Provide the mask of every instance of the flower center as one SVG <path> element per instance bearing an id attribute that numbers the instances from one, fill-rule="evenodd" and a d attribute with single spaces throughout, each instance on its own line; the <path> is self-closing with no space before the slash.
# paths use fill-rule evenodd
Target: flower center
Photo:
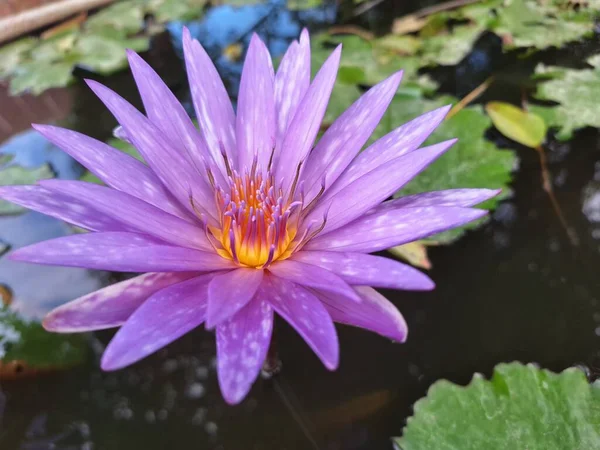
<path id="1" fill-rule="evenodd" d="M 209 227 L 210 231 L 223 247 L 217 250 L 219 254 L 240 264 L 251 267 L 263 267 L 278 259 L 284 259 L 290 256 L 294 248 L 290 245 L 296 236 L 301 202 L 293 202 L 285 197 L 281 188 L 275 185 L 274 178 L 270 172 L 262 173 L 254 168 L 242 176 L 234 171 L 229 175 L 229 187 L 226 189 L 216 188 L 216 202 L 220 223 L 218 227 Z"/>

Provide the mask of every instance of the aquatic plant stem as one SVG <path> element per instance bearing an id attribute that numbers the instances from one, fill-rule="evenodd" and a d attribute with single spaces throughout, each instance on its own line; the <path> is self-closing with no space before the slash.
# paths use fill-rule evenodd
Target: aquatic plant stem
<path id="1" fill-rule="evenodd" d="M 490 75 L 490 77 L 468 94 L 455 105 L 450 111 L 446 117 L 446 121 L 459 112 L 485 92 L 494 81 L 494 77 Z"/>
<path id="2" fill-rule="evenodd" d="M 543 189 L 547 193 L 556 214 L 570 241 L 573 246 L 579 246 L 579 240 L 577 235 L 573 228 L 570 227 L 554 194 L 554 190 L 553 189 L 549 171 L 547 167 L 547 162 L 545 152 L 542 146 L 535 147 L 535 149 L 539 156 L 541 170 L 542 184 Z"/>

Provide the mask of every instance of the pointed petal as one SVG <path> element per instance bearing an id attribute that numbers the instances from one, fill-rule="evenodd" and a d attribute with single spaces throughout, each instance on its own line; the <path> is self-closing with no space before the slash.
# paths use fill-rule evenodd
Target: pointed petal
<path id="1" fill-rule="evenodd" d="M 430 290 L 434 288 L 434 284 L 429 277 L 413 267 L 388 258 L 359 253 L 315 251 L 302 251 L 295 254 L 292 258 L 293 260 L 322 267 L 338 275 L 348 283 L 352 285 L 365 285 L 384 288 L 406 290 Z"/>
<path id="2" fill-rule="evenodd" d="M 395 306 L 384 297 L 372 288 L 364 286 L 354 288 L 361 296 L 363 300 L 360 304 L 344 302 L 332 295 L 320 293 L 318 295 L 323 304 L 335 322 L 362 328 L 369 330 L 391 339 L 402 343 L 406 341 L 408 330 L 405 320 Z"/>
<path id="3" fill-rule="evenodd" d="M 214 160 L 218 161 L 221 157 L 221 144 L 232 163 L 237 162 L 237 155 L 235 135 L 235 115 L 230 99 L 218 73 L 210 57 L 198 42 L 192 39 L 188 29 L 184 27 L 183 38 L 183 44 L 186 67 L 192 97 L 197 118 L 209 151 L 213 156 Z"/>
<path id="4" fill-rule="evenodd" d="M 236 270 L 216 276 L 209 285 L 208 294 L 208 308 L 206 324 L 206 329 L 211 329 L 233 316 L 253 298 L 263 278 L 263 270 L 251 268 L 241 268 Z"/>
<path id="5" fill-rule="evenodd" d="M 217 348 L 218 379 L 221 390 L 226 401 L 230 404 L 237 404 L 246 396 L 259 373 L 267 354 L 271 338 L 273 325 L 273 310 L 269 303 L 263 299 L 255 298 L 230 320 L 216 328 Z"/>
<path id="6" fill-rule="evenodd" d="M 179 247 L 167 246 L 147 236 L 125 232 L 102 232 L 67 236 L 45 241 L 25 247 L 20 248 L 9 255 L 12 260 L 48 265 L 55 265 L 125 272 L 138 272 L 203 271 L 224 270 L 236 268 L 232 262 L 223 258 L 217 254 Z"/>
<path id="7" fill-rule="evenodd" d="M 378 140 L 358 155 L 336 182 L 328 191 L 332 195 L 336 193 L 351 183 L 369 172 L 417 149 L 438 126 L 450 110 L 451 105 L 449 105 L 424 114 L 394 130 Z"/>
<path id="8" fill-rule="evenodd" d="M 359 297 L 347 282 L 328 269 L 305 263 L 294 260 L 287 259 L 282 261 L 278 261 L 270 266 L 268 270 L 276 276 L 303 286 L 319 289 L 335 293 L 353 301 L 360 301 Z"/>
<path id="9" fill-rule="evenodd" d="M 117 283 L 74 300 L 53 310 L 44 318 L 43 325 L 46 330 L 54 332 L 65 333 L 85 332 L 110 328 L 121 326 L 143 302 L 156 292 L 166 287 L 186 280 L 198 275 L 194 272 L 165 273 L 148 273 Z"/>
<path id="10" fill-rule="evenodd" d="M 327 130 L 314 149 L 310 154 L 302 174 L 307 199 L 313 199 L 318 192 L 324 177 L 328 186 L 332 185 L 350 163 L 370 137 L 381 119 L 397 90 L 402 77 L 402 72 L 398 72 L 370 89 L 348 108 Z"/>
<path id="11" fill-rule="evenodd" d="M 141 162 L 123 152 L 104 143 L 72 130 L 51 126 L 34 124 L 33 127 L 51 142 L 62 149 L 84 166 L 107 185 L 141 199 L 163 210 L 188 220 L 189 216 L 186 211 L 177 204 L 158 178 L 150 168 Z"/>
<path id="12" fill-rule="evenodd" d="M 102 369 L 107 371 L 116 370 L 132 364 L 142 359 L 167 345 L 200 325 L 205 319 L 207 303 L 207 287 L 213 275 L 207 274 L 170 286 L 155 293 L 134 312 L 123 326 L 112 339 L 103 355 L 101 363 Z"/>
<path id="13" fill-rule="evenodd" d="M 381 207 L 385 207 L 395 209 L 402 207 L 450 206 L 467 207 L 475 206 L 500 194 L 502 190 L 484 189 L 449 189 L 451 190 L 434 191 L 416 194 L 398 198 L 381 204 Z"/>
<path id="14" fill-rule="evenodd" d="M 460 226 L 485 216 L 488 212 L 484 210 L 455 207 L 434 207 L 404 208 L 392 210 L 387 210 L 384 206 L 383 210 L 375 209 L 370 213 L 326 235 L 320 235 L 305 246 L 306 250 L 325 250 L 368 253 L 382 250 L 413 241 L 453 228 Z"/>
<path id="15" fill-rule="evenodd" d="M 325 195 L 319 202 L 313 211 L 308 214 L 305 220 L 306 226 L 312 221 L 319 224 L 323 221 L 323 217 L 327 214 L 327 222 L 321 234 L 334 230 L 361 216 L 368 211 L 390 196 L 407 183 L 453 145 L 457 140 L 451 140 L 424 148 L 394 160 L 388 164 L 377 168 L 356 180 L 332 196 Z"/>
<path id="16" fill-rule="evenodd" d="M 128 231 L 128 227 L 121 222 L 102 214 L 88 204 L 70 196 L 55 192 L 36 185 L 16 185 L 0 187 L 0 198 L 56 218 L 86 229 L 94 231 Z"/>
<path id="17" fill-rule="evenodd" d="M 277 161 L 274 161 L 276 180 L 284 180 L 284 193 L 290 188 L 299 165 L 307 156 L 313 144 L 321 125 L 335 81 L 340 60 L 341 46 L 338 46 L 322 66 L 298 106 L 295 114 L 288 127 L 282 146 L 282 150 Z"/>
<path id="18" fill-rule="evenodd" d="M 284 318 L 302 337 L 321 360 L 327 369 L 335 370 L 339 363 L 339 346 L 337 334 L 331 318 L 323 305 L 318 298 L 301 286 L 274 276 L 266 276 L 257 296 L 261 298 L 267 298 L 276 312 Z"/>
<path id="19" fill-rule="evenodd" d="M 47 180 L 39 182 L 44 188 L 76 198 L 81 202 L 91 206 L 101 213 L 121 222 L 127 227 L 156 237 L 172 244 L 212 251 L 212 246 L 200 226 L 194 225 L 175 216 L 165 212 L 137 198 L 120 191 L 96 184 L 79 181 L 55 180 Z"/>

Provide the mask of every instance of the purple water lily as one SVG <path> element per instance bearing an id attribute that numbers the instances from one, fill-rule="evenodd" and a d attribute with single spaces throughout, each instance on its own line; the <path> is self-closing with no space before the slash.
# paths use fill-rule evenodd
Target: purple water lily
<path id="1" fill-rule="evenodd" d="M 52 311 L 43 322 L 46 329 L 57 332 L 79 332 L 121 327 L 107 347 L 101 362 L 103 370 L 116 370 L 138 361 L 200 325 L 216 330 L 219 384 L 227 402 L 238 403 L 246 396 L 263 365 L 270 343 L 275 312 L 284 318 L 303 338 L 330 371 L 338 367 L 339 347 L 334 322 L 365 328 L 402 343 L 407 337 L 406 323 L 395 307 L 372 287 L 411 290 L 431 290 L 435 285 L 421 272 L 397 261 L 368 254 L 431 235 L 482 217 L 486 211 L 470 208 L 499 192 L 485 189 L 463 189 L 424 193 L 385 201 L 455 143 L 455 139 L 418 149 L 445 116 L 449 107 L 434 110 L 392 131 L 359 154 L 396 92 L 403 73 L 396 73 L 369 90 L 329 127 L 314 146 L 339 67 L 341 47 L 334 50 L 311 82 L 309 34 L 305 31 L 288 49 L 275 73 L 267 48 L 256 35 L 251 39 L 242 74 L 236 114 L 210 57 L 186 30 L 184 37 L 185 60 L 196 114 L 199 122 L 199 131 L 158 75 L 135 52 L 127 56 L 146 110 L 145 116 L 118 95 L 94 80 L 87 83 L 114 115 L 128 140 L 140 151 L 145 164 L 105 144 L 74 131 L 39 124 L 34 128 L 93 172 L 106 186 L 77 181 L 49 180 L 34 186 L 1 187 L 2 198 L 60 219 L 91 231 L 34 244 L 11 253 L 14 260 L 143 274 L 82 297 Z"/>

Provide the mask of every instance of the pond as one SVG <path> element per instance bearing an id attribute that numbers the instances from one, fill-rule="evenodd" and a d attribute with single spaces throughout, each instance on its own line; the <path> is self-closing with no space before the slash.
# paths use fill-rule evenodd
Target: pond
<path id="1" fill-rule="evenodd" d="M 577 246 L 568 237 L 542 185 L 538 153 L 512 141 L 490 126 L 485 137 L 507 151 L 515 151 L 519 161 L 510 184 L 511 195 L 503 200 L 492 213 L 490 221 L 450 245 L 428 247 L 429 274 L 437 286 L 432 292 L 381 291 L 403 313 L 410 330 L 408 341 L 401 345 L 360 329 L 338 326 L 341 351 L 339 370 L 329 373 L 291 327 L 279 319 L 275 331 L 283 370 L 276 376 L 257 380 L 245 401 L 233 408 L 224 402 L 217 383 L 214 334 L 199 329 L 127 369 L 108 373 L 99 368 L 100 355 L 114 333 L 106 330 L 89 336 L 91 355 L 84 364 L 68 370 L 2 381 L 0 393 L 0 449 L 129 449 L 134 448 L 392 450 L 391 437 L 400 436 L 415 402 L 426 395 L 429 387 L 440 378 L 467 385 L 476 371 L 488 376 L 499 362 L 533 362 L 554 372 L 580 365 L 592 381 L 600 372 L 600 151 L 598 128 L 577 129 L 571 139 L 560 141 L 552 130 L 544 147 L 556 199 L 578 240 Z M 518 103 L 524 94 L 536 89 L 529 77 L 538 63 L 581 68 L 588 57 L 600 51 L 597 36 L 557 49 L 545 49 L 524 62 L 518 50 L 503 54 L 498 37 L 484 33 L 460 63 L 424 71 L 441 86 L 438 91 L 462 98 L 493 74 L 495 82 L 474 104 L 497 100 Z M 20 101 L 31 104 L 20 114 L 1 113 L 9 123 L 1 153 L 16 154 L 15 161 L 28 168 L 48 161 L 58 178 L 79 179 L 84 169 L 39 136 L 25 129 L 24 118 L 36 114 L 30 121 L 58 123 L 106 141 L 117 123 L 81 81 L 75 85 L 36 97 L 24 96 Z M 13 291 L 12 307 L 27 317 L 41 318 L 52 307 L 123 278 L 123 274 L 12 263 L 3 256 L 0 260 L 0 281 Z M 231 12 L 215 11 L 190 27 L 208 47 L 220 51 L 231 41 L 231 33 L 210 31 L 229 26 L 271 34 L 271 52 L 280 54 L 290 38 L 295 38 L 301 24 L 308 24 L 314 32 L 330 27 L 336 11 L 330 6 L 316 9 L 312 16 L 293 14 L 274 20 L 257 21 L 249 14 L 226 19 Z M 173 22 L 167 32 L 154 38 L 151 49 L 144 55 L 191 112 L 191 103 L 177 43 L 181 27 Z M 14 248 L 72 232 L 65 224 L 29 211 L 20 215 L 0 216 L 0 242 Z M 384 1 L 345 23 L 381 34 L 391 26 L 392 20 L 427 5 Z M 140 107 L 129 71 L 103 78 L 92 75 Z M 236 91 L 241 61 L 221 60 L 220 69 L 232 93 Z M 41 103 L 54 105 L 42 112 Z"/>

